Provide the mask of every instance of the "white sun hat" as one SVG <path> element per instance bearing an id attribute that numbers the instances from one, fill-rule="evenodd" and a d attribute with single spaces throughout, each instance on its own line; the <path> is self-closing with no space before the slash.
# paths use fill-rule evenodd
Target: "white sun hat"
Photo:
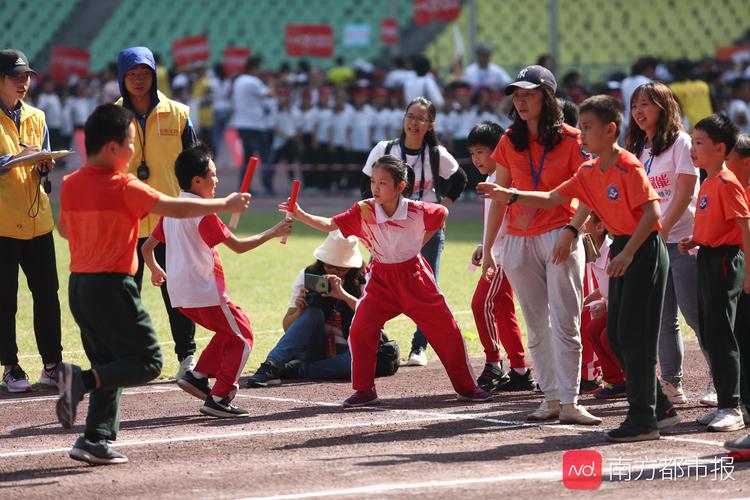
<path id="1" fill-rule="evenodd" d="M 345 239 L 339 229 L 329 233 L 325 240 L 319 247 L 314 250 L 313 255 L 315 258 L 327 264 L 338 267 L 355 268 L 362 267 L 363 259 L 358 246 L 359 239 L 353 235 Z"/>

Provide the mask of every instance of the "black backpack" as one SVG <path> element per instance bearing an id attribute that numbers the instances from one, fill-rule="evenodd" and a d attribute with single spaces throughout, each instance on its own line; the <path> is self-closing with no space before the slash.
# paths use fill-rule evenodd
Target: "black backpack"
<path id="1" fill-rule="evenodd" d="M 395 340 L 389 340 L 387 336 L 382 331 L 377 353 L 376 377 L 381 377 L 394 375 L 398 371 L 400 364 L 400 350 L 398 345 Z"/>

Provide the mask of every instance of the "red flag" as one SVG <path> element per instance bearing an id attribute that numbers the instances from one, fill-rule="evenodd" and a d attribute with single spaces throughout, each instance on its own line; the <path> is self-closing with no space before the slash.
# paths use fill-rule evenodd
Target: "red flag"
<path id="1" fill-rule="evenodd" d="M 228 47 L 224 49 L 223 60 L 225 75 L 227 78 L 231 78 L 238 74 L 242 73 L 244 71 L 246 62 L 251 54 L 251 49 L 244 47 Z"/>
<path id="2" fill-rule="evenodd" d="M 285 39 L 286 52 L 288 56 L 300 56 L 331 57 L 333 53 L 334 42 L 333 37 L 333 30 L 330 25 L 318 24 L 286 24 Z"/>
<path id="3" fill-rule="evenodd" d="M 423 25 L 438 20 L 447 22 L 457 19 L 461 10 L 461 0 L 413 0 L 413 16 L 415 25 Z"/>
<path id="4" fill-rule="evenodd" d="M 82 78 L 86 78 L 88 74 L 90 59 L 90 54 L 89 50 L 64 47 L 55 47 L 52 51 L 50 67 L 50 74 L 53 80 L 59 84 L 67 84 L 70 74 L 74 74 Z"/>
<path id="5" fill-rule="evenodd" d="M 209 51 L 208 38 L 206 35 L 199 35 L 180 39 L 173 41 L 172 48 L 173 59 L 175 66 L 179 66 L 200 61 L 208 61 L 210 55 Z"/>
<path id="6" fill-rule="evenodd" d="M 399 38 L 398 26 L 397 19 L 391 18 L 383 18 L 381 22 L 381 42 L 386 45 L 393 45 L 398 44 Z"/>

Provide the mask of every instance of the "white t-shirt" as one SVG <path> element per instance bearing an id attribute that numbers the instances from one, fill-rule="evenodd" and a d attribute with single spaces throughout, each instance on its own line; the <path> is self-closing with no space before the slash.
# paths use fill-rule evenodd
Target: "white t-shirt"
<path id="1" fill-rule="evenodd" d="M 317 122 L 315 132 L 316 141 L 320 144 L 328 144 L 330 140 L 330 136 L 333 119 L 333 111 L 329 108 L 316 108 L 317 112 L 316 113 Z"/>
<path id="2" fill-rule="evenodd" d="M 268 130 L 270 127 L 265 104 L 265 99 L 269 94 L 269 88 L 256 76 L 244 74 L 237 77 L 233 83 L 232 94 L 232 105 L 233 113 L 231 121 L 232 125 L 236 128 L 259 130 Z"/>
<path id="3" fill-rule="evenodd" d="M 301 119 L 298 109 L 293 107 L 288 109 L 273 112 L 271 119 L 274 133 L 272 149 L 277 150 L 284 146 L 290 140 L 295 139 Z"/>
<path id="4" fill-rule="evenodd" d="M 736 124 L 740 130 L 741 133 L 750 133 L 750 106 L 744 101 L 740 99 L 733 99 L 730 104 L 728 110 L 728 116 L 732 122 Z M 739 123 L 744 115 L 744 125 Z"/>
<path id="5" fill-rule="evenodd" d="M 599 249 L 600 255 L 595 261 L 586 264 L 586 279 L 589 280 L 591 276 L 595 277 L 598 288 L 603 298 L 608 298 L 608 294 L 609 276 L 607 272 L 607 267 L 609 262 L 610 242 L 608 237 L 605 237 L 603 242 Z M 589 281 L 588 286 L 589 293 L 593 292 L 595 289 L 592 281 Z"/>
<path id="6" fill-rule="evenodd" d="M 53 93 L 41 93 L 35 105 L 45 113 L 45 121 L 49 129 L 61 129 L 63 125 L 63 113 L 61 100 L 57 94 Z"/>
<path id="7" fill-rule="evenodd" d="M 372 139 L 373 143 L 376 143 L 396 134 L 391 132 L 391 121 L 392 111 L 388 108 L 384 108 L 379 110 L 374 110 L 375 115 Z"/>
<path id="8" fill-rule="evenodd" d="M 496 90 L 503 90 L 512 80 L 503 67 L 489 62 L 486 68 L 482 68 L 476 63 L 471 63 L 464 71 L 462 79 L 474 87 L 487 87 Z"/>
<path id="9" fill-rule="evenodd" d="M 421 185 L 421 179 L 424 178 L 424 188 L 422 200 L 433 203 L 437 201 L 430 163 L 429 154 L 429 148 L 425 147 L 423 157 L 420 153 L 415 155 L 405 154 L 406 162 L 414 168 L 415 178 L 415 184 L 412 198 L 416 200 L 419 199 L 419 193 Z M 438 146 L 440 157 L 440 164 L 438 170 L 440 177 L 447 179 L 457 172 L 459 166 L 454 157 L 442 146 Z M 371 177 L 373 164 L 381 157 L 385 155 L 385 151 L 389 141 L 380 141 L 371 150 L 362 172 Z M 401 145 L 398 143 L 393 145 L 389 153 L 397 157 L 401 158 Z"/>
<path id="10" fill-rule="evenodd" d="M 413 70 L 403 69 L 392 69 L 386 76 L 384 82 L 384 86 L 388 88 L 402 88 L 405 81 L 416 76 L 416 74 Z"/>
<path id="11" fill-rule="evenodd" d="M 344 337 L 341 325 L 341 314 L 334 310 L 331 314 L 325 321 L 325 334 L 333 333 L 337 344 L 347 344 L 347 339 Z M 305 293 L 304 280 L 305 269 L 301 269 L 292 285 L 292 292 L 289 304 L 289 308 L 296 308 L 296 298 Z"/>
<path id="12" fill-rule="evenodd" d="M 227 295 L 223 268 L 217 246 L 232 235 L 216 214 L 206 216 L 182 219 L 161 217 L 152 235 L 158 240 L 166 244 L 166 273 L 169 284 L 168 291 L 172 306 L 190 308 L 215 306 L 230 302 Z M 191 193 L 180 192 L 179 198 L 201 198 Z"/>
<path id="13" fill-rule="evenodd" d="M 660 196 L 660 202 L 661 218 L 665 215 L 674 197 L 677 185 L 677 174 L 691 175 L 696 177 L 696 181 L 692 200 L 688 208 L 677 221 L 670 232 L 667 243 L 678 243 L 681 239 L 692 236 L 695 216 L 695 202 L 699 188 L 697 180 L 699 173 L 698 169 L 694 166 L 690 157 L 691 139 L 690 135 L 682 131 L 672 145 L 658 156 L 651 159 L 650 148 L 645 148 L 638 158 L 646 168 L 651 184 Z"/>
<path id="14" fill-rule="evenodd" d="M 301 115 L 300 122 L 300 133 L 305 134 L 312 133 L 317 120 L 318 113 L 318 109 L 314 107 L 308 108 L 310 109 L 300 111 Z"/>
<path id="15" fill-rule="evenodd" d="M 350 146 L 352 151 L 359 152 L 368 152 L 372 146 L 373 128 L 376 122 L 378 116 L 374 109 L 369 105 L 365 105 L 362 109 L 352 109 L 349 122 L 351 143 Z"/>
<path id="16" fill-rule="evenodd" d="M 331 121 L 332 141 L 335 146 L 339 147 L 348 148 L 349 144 L 348 132 L 354 108 L 350 104 L 345 104 L 344 108 L 338 111 L 334 110 Z"/>
<path id="17" fill-rule="evenodd" d="M 507 210 L 492 247 L 492 254 L 496 263 L 502 267 L 501 260 L 501 251 L 502 241 L 505 236 L 509 219 L 508 214 Z M 486 237 L 487 228 L 490 209 L 492 203 L 492 199 L 485 199 L 483 209 L 483 228 L 482 243 L 484 244 Z M 496 179 L 496 172 L 493 172 L 487 176 L 486 182 L 495 183 Z"/>
<path id="18" fill-rule="evenodd" d="M 430 100 L 435 105 L 438 111 L 444 107 L 444 99 L 438 86 L 431 74 L 423 76 L 415 76 L 409 79 L 404 82 L 404 99 L 407 104 L 417 97 L 423 96 Z"/>
<path id="19" fill-rule="evenodd" d="M 452 128 L 451 133 L 454 140 L 466 140 L 471 130 L 479 121 L 476 107 L 470 107 L 472 108 L 455 111 L 451 113 L 451 122 Z"/>

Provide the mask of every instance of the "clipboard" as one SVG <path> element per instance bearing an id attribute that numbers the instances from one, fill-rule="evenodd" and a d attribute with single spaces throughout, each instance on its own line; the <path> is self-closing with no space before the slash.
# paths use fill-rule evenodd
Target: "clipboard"
<path id="1" fill-rule="evenodd" d="M 15 158 L 9 161 L 2 166 L 5 168 L 11 168 L 19 164 L 34 164 L 46 160 L 53 160 L 74 154 L 74 151 L 70 150 L 49 151 L 43 150 L 38 152 Z"/>

